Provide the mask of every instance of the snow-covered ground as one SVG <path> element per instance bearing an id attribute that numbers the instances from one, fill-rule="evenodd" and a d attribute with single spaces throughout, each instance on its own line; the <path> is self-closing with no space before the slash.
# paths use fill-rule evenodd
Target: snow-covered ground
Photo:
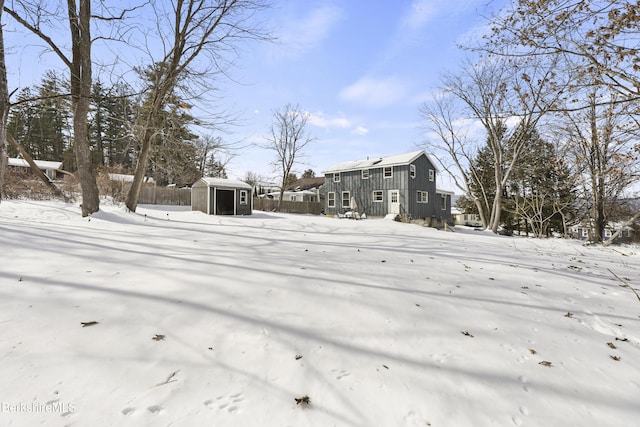
<path id="1" fill-rule="evenodd" d="M 585 247 L 576 241 L 506 237 L 465 229 L 448 232 L 380 219 L 354 220 L 257 212 L 247 217 L 220 217 L 168 207 L 141 206 L 135 214 L 107 203 L 91 218 L 82 218 L 78 206 L 54 202 L 2 201 L 0 209 L 0 426 L 391 426 L 631 426 L 640 423 L 640 302 L 626 283 L 640 289 L 640 247 Z"/>

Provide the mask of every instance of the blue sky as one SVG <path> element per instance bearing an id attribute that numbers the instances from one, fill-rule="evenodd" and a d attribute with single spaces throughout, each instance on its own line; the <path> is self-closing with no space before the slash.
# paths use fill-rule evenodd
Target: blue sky
<path id="1" fill-rule="evenodd" d="M 318 140 L 308 147 L 295 168 L 298 173 L 310 168 L 319 176 L 324 169 L 341 162 L 415 151 L 423 141 L 419 108 L 438 89 L 441 72 L 455 70 L 465 53 L 456 46 L 458 42 L 486 26 L 486 17 L 509 0 L 272 0 L 273 7 L 261 17 L 277 39 L 274 43 L 251 43 L 240 48 L 239 63 L 228 71 L 232 80 L 215 82 L 218 89 L 193 102 L 194 117 L 206 119 L 213 110 L 222 110 L 238 117 L 236 124 L 227 126 L 222 136 L 225 141 L 238 147 L 227 166 L 229 178 L 242 179 L 249 170 L 268 179 L 276 179 L 278 173 L 269 165 L 275 158 L 274 152 L 260 148 L 269 132 L 274 109 L 280 109 L 289 103 L 298 105 L 312 115 L 307 132 Z M 10 89 L 38 83 L 45 70 L 64 68 L 59 59 L 35 44 L 21 45 L 31 39 L 11 23 L 7 28 L 8 68 Z M 441 181 L 441 189 L 454 190 L 448 182 Z M 94 65 L 94 72 L 100 74 L 100 69 Z"/>
<path id="2" fill-rule="evenodd" d="M 289 103 L 298 104 L 312 115 L 307 131 L 318 140 L 306 148 L 302 164 L 297 165 L 298 173 L 311 167 L 319 176 L 322 170 L 340 162 L 401 153 L 415 150 L 422 142 L 419 106 L 437 90 L 441 73 L 447 70 L 454 70 L 465 53 L 456 46 L 457 42 L 485 25 L 485 16 L 505 1 L 471 0 L 387 0 L 381 1 L 277 0 L 269 21 L 278 39 L 277 43 L 256 45 L 244 50 L 240 66 L 233 69 L 233 75 L 241 84 L 224 84 L 224 105 L 242 113 L 242 124 L 228 128 L 230 133 L 223 137 L 230 142 L 240 139 L 247 143 L 262 144 L 269 131 L 273 111 Z M 238 152 L 228 165 L 229 177 L 242 178 L 248 170 L 268 177 L 276 176 L 269 163 L 274 159 L 274 153 L 257 147 L 248 147 Z"/>

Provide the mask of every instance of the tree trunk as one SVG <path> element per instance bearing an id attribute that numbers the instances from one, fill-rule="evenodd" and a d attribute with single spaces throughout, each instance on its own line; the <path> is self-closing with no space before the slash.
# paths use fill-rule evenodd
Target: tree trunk
<path id="1" fill-rule="evenodd" d="M 74 134 L 74 149 L 78 170 L 78 174 L 82 190 L 82 217 L 87 216 L 99 210 L 99 194 L 92 162 L 88 131 L 88 115 L 90 103 L 92 77 L 91 72 L 91 43 L 90 28 L 91 4 L 90 0 L 80 0 L 78 12 L 75 0 L 68 0 L 68 9 L 72 42 L 71 85 L 71 94 L 73 114 Z"/>
<path id="2" fill-rule="evenodd" d="M 4 192 L 5 172 L 7 168 L 7 130 L 6 126 L 8 118 L 9 104 L 8 84 L 7 79 L 5 55 L 3 31 L 3 27 L 0 25 L 0 203 L 4 196 Z M 0 24 L 2 21 L 2 13 L 4 5 L 4 0 L 0 0 Z"/>
<path id="3" fill-rule="evenodd" d="M 138 163 L 136 167 L 133 180 L 132 185 L 127 196 L 126 205 L 130 211 L 135 212 L 137 208 L 139 198 L 146 171 L 146 164 L 147 164 L 151 149 L 151 142 L 154 132 L 150 127 L 149 123 L 145 130 L 141 146 L 141 150 L 138 159 Z"/>

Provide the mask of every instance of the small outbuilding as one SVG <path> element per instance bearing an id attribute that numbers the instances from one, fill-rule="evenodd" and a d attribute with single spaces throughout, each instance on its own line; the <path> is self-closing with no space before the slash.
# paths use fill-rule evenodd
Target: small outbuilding
<path id="1" fill-rule="evenodd" d="M 253 206 L 251 197 L 252 187 L 248 184 L 241 181 L 218 178 L 203 178 L 192 185 L 191 192 L 191 199 L 192 211 L 200 211 L 207 214 L 218 215 L 251 215 Z"/>

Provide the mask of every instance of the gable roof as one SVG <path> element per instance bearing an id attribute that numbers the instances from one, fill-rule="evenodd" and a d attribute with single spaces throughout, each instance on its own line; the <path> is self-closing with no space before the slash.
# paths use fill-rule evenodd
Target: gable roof
<path id="1" fill-rule="evenodd" d="M 219 178 L 204 177 L 200 180 L 205 183 L 210 187 L 227 188 L 252 189 L 251 185 L 248 184 L 242 181 Z"/>
<path id="2" fill-rule="evenodd" d="M 323 173 L 331 173 L 365 169 L 383 167 L 397 166 L 410 164 L 422 155 L 425 155 L 436 170 L 437 171 L 435 164 L 430 159 L 424 150 L 415 151 L 407 153 L 369 159 L 344 162 L 333 166 L 323 171 Z"/>
<path id="3" fill-rule="evenodd" d="M 324 184 L 325 180 L 324 176 L 320 177 L 302 178 L 290 184 L 286 189 L 301 190 L 307 190 L 313 188 L 318 188 Z"/>

